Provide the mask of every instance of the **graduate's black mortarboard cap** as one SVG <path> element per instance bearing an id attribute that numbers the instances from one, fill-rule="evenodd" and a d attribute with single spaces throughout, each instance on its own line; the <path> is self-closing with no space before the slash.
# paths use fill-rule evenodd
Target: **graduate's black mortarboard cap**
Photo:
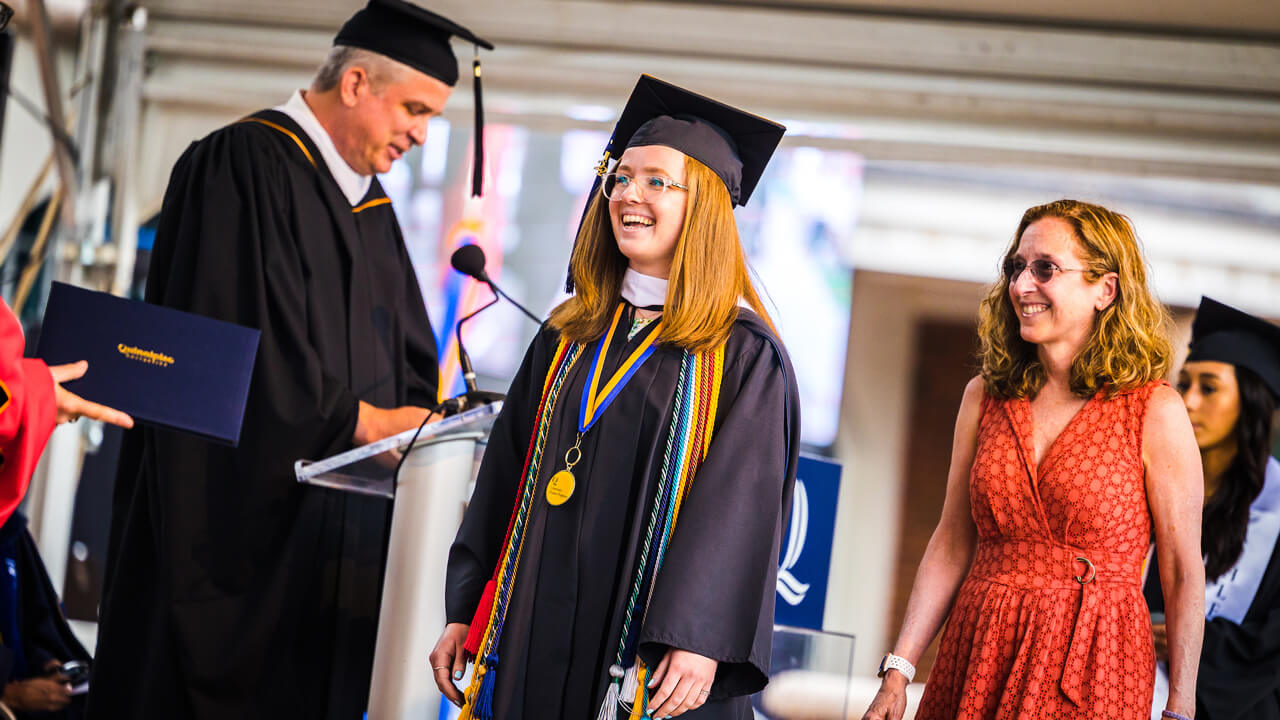
<path id="1" fill-rule="evenodd" d="M 1276 399 L 1280 401 L 1280 327 L 1207 297 L 1203 297 L 1192 326 L 1192 338 L 1187 361 L 1219 361 L 1247 368 L 1261 378 Z"/>
<path id="2" fill-rule="evenodd" d="M 611 161 L 617 161 L 628 147 L 659 145 L 671 147 L 701 162 L 712 170 L 724 182 L 734 206 L 745 205 L 786 130 L 784 126 L 645 74 L 640 77 L 614 128 L 597 169 L 597 178 L 589 195 L 587 209 L 599 190 L 602 178 L 609 170 Z M 565 292 L 575 291 L 571 273 L 566 279 Z"/>
<path id="3" fill-rule="evenodd" d="M 705 164 L 724 181 L 734 205 L 744 205 L 754 190 L 768 162 L 785 132 L 784 126 L 644 74 L 639 80 L 620 116 L 605 152 L 605 162 L 618 159 L 626 148 L 647 145 L 661 145 L 671 147 Z"/>
<path id="4" fill-rule="evenodd" d="M 492 50 L 493 45 L 455 22 L 404 0 L 369 0 L 368 4 L 352 16 L 339 31 L 334 40 L 334 44 L 361 48 L 375 52 L 414 68 L 451 86 L 455 85 L 459 76 L 457 61 L 450 43 L 450 37 L 457 36 L 479 47 Z"/>

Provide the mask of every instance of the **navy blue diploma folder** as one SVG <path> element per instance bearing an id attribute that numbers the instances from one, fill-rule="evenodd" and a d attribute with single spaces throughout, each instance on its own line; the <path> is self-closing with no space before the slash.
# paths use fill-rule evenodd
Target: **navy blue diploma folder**
<path id="1" fill-rule="evenodd" d="M 126 411 L 137 421 L 183 431 L 232 445 L 238 444 L 260 331 L 205 317 L 55 282 L 50 292 L 36 354 L 50 366 L 85 360 L 90 364 L 85 377 L 65 384 L 65 388 L 88 400 Z"/>

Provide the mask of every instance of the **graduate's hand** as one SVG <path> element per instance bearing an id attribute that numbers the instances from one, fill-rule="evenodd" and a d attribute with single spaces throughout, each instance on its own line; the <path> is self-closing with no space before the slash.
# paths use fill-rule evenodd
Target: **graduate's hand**
<path id="1" fill-rule="evenodd" d="M 1154 644 L 1157 660 L 1167 663 L 1169 659 L 1167 629 L 1165 623 L 1159 623 L 1152 626 Z"/>
<path id="2" fill-rule="evenodd" d="M 867 711 L 863 716 L 862 720 L 899 720 L 904 716 L 907 704 L 906 689 L 908 683 L 905 675 L 895 669 L 887 671 L 882 681 L 881 686 Z"/>
<path id="3" fill-rule="evenodd" d="M 48 712 L 60 710 L 70 703 L 72 695 L 71 684 L 54 677 L 40 677 L 11 682 L 5 686 L 3 698 L 4 703 L 14 710 L 24 712 Z"/>
<path id="4" fill-rule="evenodd" d="M 438 688 L 452 703 L 461 708 L 465 701 L 464 695 L 454 683 L 464 676 L 467 662 L 467 652 L 464 648 L 470 625 L 462 623 L 448 623 L 429 657 L 432 668 L 432 674 Z"/>
<path id="5" fill-rule="evenodd" d="M 61 423 L 78 420 L 81 416 L 126 428 L 133 428 L 133 420 L 129 415 L 109 407 L 88 401 L 73 393 L 62 388 L 62 383 L 77 379 L 83 376 L 88 368 L 87 360 L 74 363 L 50 366 L 49 369 L 55 384 L 55 400 L 57 408 L 57 422 Z"/>
<path id="6" fill-rule="evenodd" d="M 421 425 L 424 419 L 430 417 L 432 421 L 440 420 L 441 415 L 431 413 L 425 408 L 413 406 L 404 406 L 392 409 L 379 408 L 359 400 L 357 425 L 353 434 L 353 440 L 356 445 L 366 445 L 402 432 L 415 429 Z"/>
<path id="7" fill-rule="evenodd" d="M 670 648 L 654 671 L 648 683 L 651 693 L 649 705 L 651 715 L 655 718 L 676 717 L 687 711 L 701 707 L 708 698 L 718 665 L 716 660 L 691 652 L 674 648 Z"/>

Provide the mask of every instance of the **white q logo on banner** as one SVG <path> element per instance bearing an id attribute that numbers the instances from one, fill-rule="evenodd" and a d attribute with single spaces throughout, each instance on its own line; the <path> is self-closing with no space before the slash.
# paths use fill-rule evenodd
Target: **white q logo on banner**
<path id="1" fill-rule="evenodd" d="M 803 602 L 811 585 L 799 581 L 791 572 L 801 557 L 807 535 L 809 509 L 804 481 L 797 478 L 794 489 L 792 513 L 787 548 L 778 572 L 777 591 L 789 605 L 796 606 Z"/>

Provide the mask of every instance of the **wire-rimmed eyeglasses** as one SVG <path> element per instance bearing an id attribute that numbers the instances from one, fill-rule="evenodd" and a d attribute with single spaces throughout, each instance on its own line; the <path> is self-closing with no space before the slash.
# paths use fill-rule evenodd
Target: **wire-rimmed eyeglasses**
<path id="1" fill-rule="evenodd" d="M 1057 273 L 1078 272 L 1083 272 L 1084 268 L 1063 268 L 1046 259 L 1036 259 L 1029 262 L 1017 257 L 1004 259 L 1003 266 L 1003 272 L 1009 283 L 1013 285 L 1025 270 L 1030 270 L 1032 276 L 1035 281 L 1042 284 L 1050 282 Z"/>
<path id="2" fill-rule="evenodd" d="M 670 187 L 681 190 L 688 191 L 688 186 L 676 182 L 668 177 L 653 175 L 635 177 L 627 174 L 614 172 L 604 175 L 601 184 L 601 191 L 608 200 L 621 200 L 626 192 L 634 182 L 638 189 L 642 200 L 649 201 L 659 196 Z"/>

